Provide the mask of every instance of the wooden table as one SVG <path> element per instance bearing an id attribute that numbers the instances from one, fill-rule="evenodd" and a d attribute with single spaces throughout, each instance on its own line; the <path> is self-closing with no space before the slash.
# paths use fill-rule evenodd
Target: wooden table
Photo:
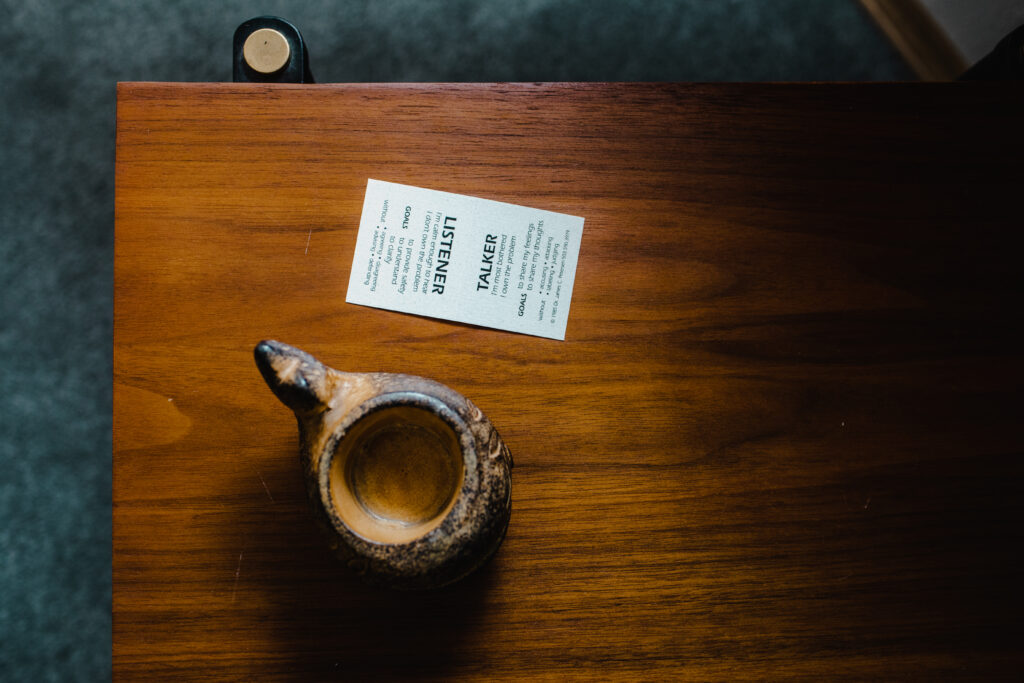
<path id="1" fill-rule="evenodd" d="M 655 84 L 282 86 L 130 83 L 118 87 L 114 377 L 114 670 L 116 679 L 519 679 L 1010 678 L 1021 672 L 1019 564 L 1022 488 L 1020 253 L 1024 91 L 1021 85 L 687 85 Z M 395 594 L 365 587 L 345 574 L 325 548 L 305 506 L 293 416 L 266 389 L 252 361 L 252 347 L 265 336 L 300 346 L 341 370 L 407 372 L 436 378 L 472 398 L 494 421 L 514 454 L 512 524 L 497 558 L 476 576 L 436 593 Z M 587 219 L 565 343 L 350 305 L 344 300 L 366 181 L 371 177 L 580 215 Z"/>

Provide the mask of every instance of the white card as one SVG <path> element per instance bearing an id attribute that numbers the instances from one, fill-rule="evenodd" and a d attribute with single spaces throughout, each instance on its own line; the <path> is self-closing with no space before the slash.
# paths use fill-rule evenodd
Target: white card
<path id="1" fill-rule="evenodd" d="M 583 227 L 583 218 L 484 199 L 369 179 L 366 192 L 346 300 L 350 303 L 421 315 L 526 334 L 564 340 Z"/>

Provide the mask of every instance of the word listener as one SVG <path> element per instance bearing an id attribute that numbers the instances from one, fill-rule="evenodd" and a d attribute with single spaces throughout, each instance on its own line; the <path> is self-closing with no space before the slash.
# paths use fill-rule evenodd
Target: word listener
<path id="1" fill-rule="evenodd" d="M 455 230 L 455 226 L 456 218 L 445 216 L 444 221 L 444 225 L 441 234 L 442 241 L 440 242 L 437 254 L 437 263 L 434 270 L 432 289 L 432 293 L 443 294 L 448 274 L 448 268 L 451 258 L 451 252 Z"/>

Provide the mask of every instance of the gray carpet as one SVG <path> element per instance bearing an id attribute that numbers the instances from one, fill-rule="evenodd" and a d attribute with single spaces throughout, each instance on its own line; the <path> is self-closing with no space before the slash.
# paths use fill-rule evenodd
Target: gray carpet
<path id="1" fill-rule="evenodd" d="M 250 16 L 276 14 L 290 19 L 305 33 L 317 81 L 676 80 L 904 80 L 914 78 L 853 0 L 716 0 L 530 0 L 495 2 L 396 0 L 239 2 L 97 0 L 92 2 L 3 0 L 0 42 L 6 68 L 0 100 L 0 388 L 0 680 L 46 681 L 101 680 L 111 676 L 111 581 L 110 438 L 115 82 L 121 80 L 228 81 L 233 28 Z"/>

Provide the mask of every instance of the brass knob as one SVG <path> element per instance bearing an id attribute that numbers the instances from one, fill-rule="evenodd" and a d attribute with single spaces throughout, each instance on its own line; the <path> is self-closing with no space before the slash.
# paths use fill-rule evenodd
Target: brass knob
<path id="1" fill-rule="evenodd" d="M 246 63 L 254 70 L 260 73 L 269 74 L 279 71 L 287 64 L 290 56 L 290 46 L 283 34 L 273 29 L 263 28 L 252 32 L 243 45 L 243 56 Z"/>

